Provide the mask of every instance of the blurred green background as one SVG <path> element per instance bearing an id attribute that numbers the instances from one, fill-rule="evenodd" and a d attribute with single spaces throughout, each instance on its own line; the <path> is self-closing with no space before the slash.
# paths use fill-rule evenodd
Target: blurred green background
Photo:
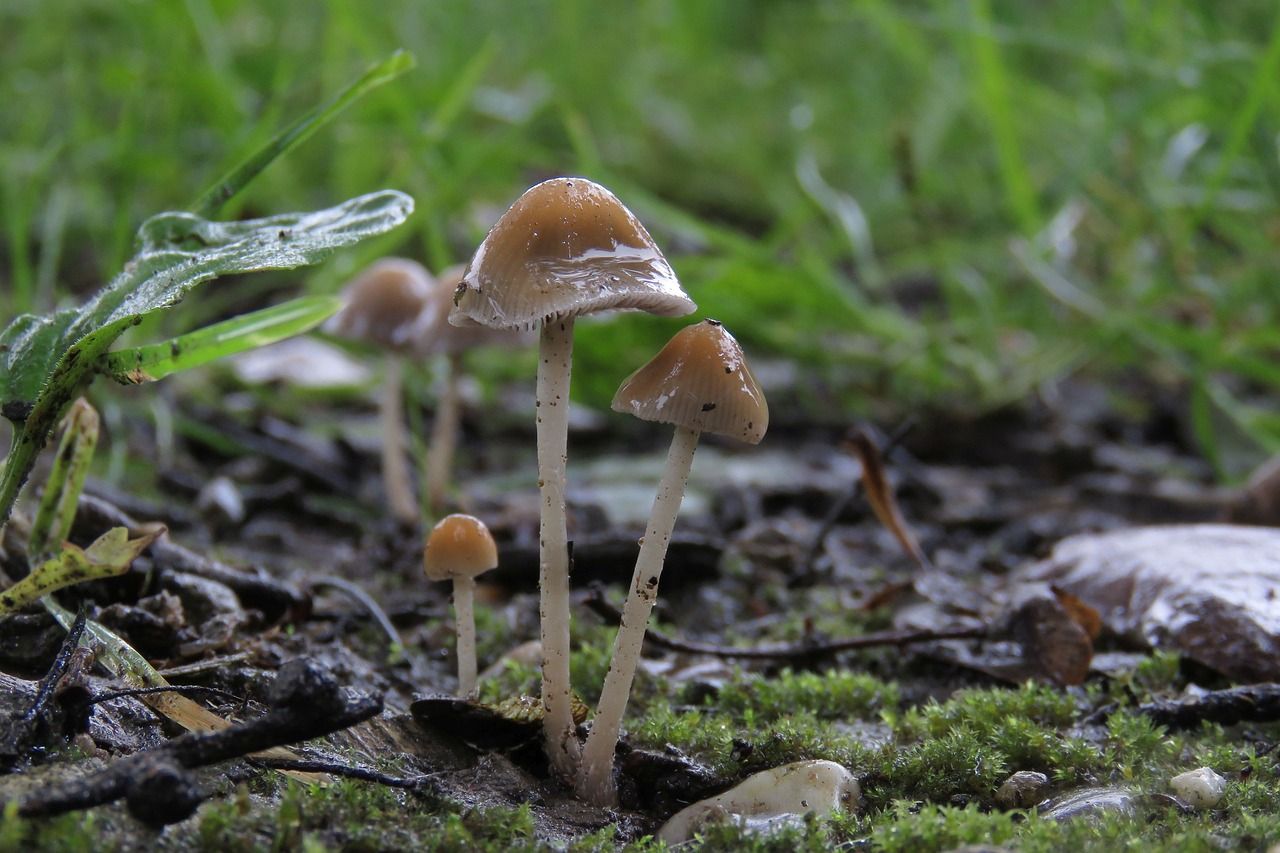
<path id="1" fill-rule="evenodd" d="M 651 228 L 700 306 L 699 315 L 723 319 L 755 356 L 814 370 L 791 389 L 815 417 L 830 421 L 930 406 L 988 409 L 1072 374 L 1140 376 L 1139 387 L 1177 399 L 1205 453 L 1221 463 L 1225 444 L 1280 450 L 1280 419 L 1271 406 L 1280 378 L 1280 9 L 1273 0 L 1006 2 L 827 2 L 716 0 L 644 2 L 248 2 L 236 0 L 3 0 L 0 24 L 0 319 L 81 297 L 115 273 L 130 255 L 134 230 L 152 212 L 186 206 L 204 187 L 282 126 L 397 47 L 416 54 L 418 69 L 377 91 L 267 172 L 228 212 L 245 216 L 316 207 L 385 186 L 410 192 L 419 206 L 409 225 L 303 275 L 265 277 L 208 288 L 165 322 L 181 329 L 297 290 L 330 291 L 379 253 L 409 254 L 436 268 L 466 260 L 496 216 L 531 182 L 555 174 L 584 174 L 610 186 Z M 631 317 L 580 329 L 574 393 L 597 405 L 674 330 L 672 322 Z"/>

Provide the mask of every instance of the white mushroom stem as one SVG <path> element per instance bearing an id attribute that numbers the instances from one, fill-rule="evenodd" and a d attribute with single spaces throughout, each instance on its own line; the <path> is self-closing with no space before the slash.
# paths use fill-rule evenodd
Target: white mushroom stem
<path id="1" fill-rule="evenodd" d="M 380 409 L 382 436 L 382 473 L 389 506 L 394 518 L 410 525 L 418 520 L 418 509 L 413 493 L 405 456 L 405 433 L 403 421 L 402 398 L 403 394 L 402 365 L 400 357 L 390 355 L 387 359 Z"/>
<path id="2" fill-rule="evenodd" d="M 470 697 L 475 693 L 477 680 L 476 642 L 473 601 L 476 583 L 474 577 L 466 576 L 458 576 L 453 579 L 453 599 L 457 633 L 458 697 Z"/>
<path id="3" fill-rule="evenodd" d="M 437 407 L 433 424 L 424 489 L 427 505 L 432 514 L 438 513 L 444 505 L 447 491 L 450 485 L 452 465 L 459 425 L 460 408 L 459 393 L 459 382 L 461 371 L 461 354 L 450 354 L 447 359 L 445 385 Z"/>
<path id="4" fill-rule="evenodd" d="M 677 425 L 635 566 L 630 593 L 625 603 L 609 669 L 605 679 L 597 711 L 583 752 L 582 769 L 577 786 L 578 796 L 599 805 L 613 805 L 617 801 L 613 776 L 613 760 L 624 713 L 639 660 L 649 617 L 656 601 L 658 586 L 672 532 L 685 490 L 700 432 Z"/>
<path id="5" fill-rule="evenodd" d="M 554 770 L 567 780 L 576 778 L 579 750 L 572 713 L 569 655 L 570 650 L 569 565 L 565 500 L 569 395 L 572 360 L 573 317 L 544 321 L 541 333 L 536 386 L 536 415 L 540 500 L 540 618 L 543 655 L 542 699 L 545 711 L 544 728 L 548 756 Z"/>

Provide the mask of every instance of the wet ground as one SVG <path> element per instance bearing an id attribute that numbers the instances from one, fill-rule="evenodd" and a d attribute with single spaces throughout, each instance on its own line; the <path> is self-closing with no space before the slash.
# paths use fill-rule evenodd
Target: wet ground
<path id="1" fill-rule="evenodd" d="M 925 606 L 927 628 L 980 626 L 1001 605 L 1006 577 L 1071 534 L 1150 523 L 1216 520 L 1240 511 L 1237 493 L 1212 486 L 1212 471 L 1191 451 L 1177 396 L 1146 387 L 1127 397 L 1160 401 L 1117 416 L 1112 387 L 1084 382 L 1058 384 L 1024 405 L 972 419 L 918 411 L 897 445 L 890 437 L 904 422 L 867 426 L 886 450 L 885 467 L 905 520 L 932 566 L 922 571 L 857 493 L 860 465 L 845 439 L 852 424 L 802 422 L 775 400 L 772 431 L 757 449 L 709 439 L 699 450 L 662 582 L 657 612 L 660 630 L 674 640 L 723 646 L 790 644 L 799 652 L 762 661 L 649 647 L 643 685 L 662 685 L 674 702 L 695 704 L 743 673 L 852 668 L 898 683 L 904 708 L 965 686 L 1003 683 L 982 642 L 899 646 L 830 653 L 822 645 L 869 632 L 921 627 L 906 616 Z M 172 546 L 148 552 L 125 577 L 65 592 L 69 607 L 86 600 L 91 616 L 122 634 L 176 683 L 212 686 L 247 702 L 214 699 L 213 710 L 243 720 L 262 709 L 272 674 L 289 658 L 310 657 L 351 690 L 382 695 L 386 710 L 378 717 L 302 752 L 429 783 L 412 795 L 462 811 L 530 803 L 538 838 L 558 844 L 617 823 L 619 840 L 649 832 L 680 806 L 732 782 L 708 766 L 671 754 L 639 752 L 624 766 L 623 811 L 618 815 L 579 804 L 554 782 L 518 727 L 501 749 L 474 747 L 495 722 L 442 712 L 426 727 L 410 711 L 415 699 L 455 689 L 449 588 L 421 575 L 422 531 L 389 523 L 381 512 L 373 413 L 345 406 L 318 426 L 278 417 L 254 402 L 223 412 L 177 402 L 176 419 L 204 425 L 157 449 L 155 430 L 145 416 L 130 424 L 128 458 L 158 458 L 156 487 L 143 490 L 91 482 L 75 532 L 85 542 L 124 518 L 168 524 Z M 530 433 L 514 402 L 503 416 L 471 408 L 465 420 L 455 505 L 486 520 L 498 541 L 502 564 L 479 585 L 480 667 L 502 670 L 484 694 L 494 699 L 514 683 L 528 689 L 529 662 L 504 665 L 504 654 L 537 636 L 537 509 Z M 580 411 L 570 443 L 570 537 L 573 541 L 575 614 L 581 637 L 600 638 L 609 601 L 619 606 L 665 452 L 663 430 Z M 90 773 L 132 752 L 159 744 L 170 731 L 133 699 L 105 702 L 74 751 L 51 742 L 0 780 L 0 796 L 29 793 L 67 773 Z M 4 707 L 21 709 L 50 665 L 64 635 L 44 614 L 31 610 L 0 624 Z M 271 772 L 237 761 L 199 772 L 214 800 L 249 796 L 243 783 Z M 871 745 L 885 741 L 887 729 L 872 719 L 841 724 Z M 20 572 L 21 523 L 8 531 L 5 571 Z M 168 844 L 195 843 L 197 817 L 168 831 Z M 129 839 L 136 830 L 116 807 L 106 824 Z M 1102 637 L 1099 653 L 1127 653 L 1130 643 Z M 1007 681 L 1046 675 L 1024 660 Z M 581 689 L 590 704 L 601 673 L 587 672 Z"/>

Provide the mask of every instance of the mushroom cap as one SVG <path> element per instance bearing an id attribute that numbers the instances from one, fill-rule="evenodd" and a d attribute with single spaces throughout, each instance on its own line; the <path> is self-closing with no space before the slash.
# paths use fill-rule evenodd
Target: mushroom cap
<path id="1" fill-rule="evenodd" d="M 455 354 L 481 347 L 495 347 L 516 348 L 533 345 L 537 337 L 528 329 L 491 328 L 479 325 L 456 326 L 447 321 L 455 291 L 461 283 L 466 267 L 460 264 L 443 270 L 437 278 L 428 306 L 424 311 L 423 326 L 420 337 L 414 347 L 414 354 L 425 357 L 442 354 Z"/>
<path id="2" fill-rule="evenodd" d="M 718 321 L 708 319 L 680 330 L 654 358 L 625 379 L 612 401 L 612 409 L 646 420 L 672 424 L 737 438 L 751 444 L 758 444 L 768 428 L 768 409 L 766 400 L 747 363 L 741 347 Z"/>
<path id="3" fill-rule="evenodd" d="M 448 515 L 435 525 L 428 537 L 424 552 L 424 570 L 430 580 L 438 581 L 464 577 L 474 577 L 497 566 L 498 558 L 496 545 L 486 525 L 475 517 L 461 513 Z"/>
<path id="4" fill-rule="evenodd" d="M 533 327 L 546 320 L 608 310 L 635 309 L 663 316 L 683 316 L 697 307 L 680 286 L 674 272 L 642 224 L 609 190 L 584 178 L 554 178 L 528 189 L 491 229 L 474 256 L 455 295 L 450 322 L 456 325 L 476 324 L 506 328 Z"/>
<path id="5" fill-rule="evenodd" d="M 433 318 L 425 309 L 430 305 L 436 281 L 422 265 L 412 260 L 400 258 L 384 258 L 368 267 L 343 289 L 344 307 L 326 323 L 325 329 L 333 334 L 373 344 L 396 351 L 410 351 Z"/>

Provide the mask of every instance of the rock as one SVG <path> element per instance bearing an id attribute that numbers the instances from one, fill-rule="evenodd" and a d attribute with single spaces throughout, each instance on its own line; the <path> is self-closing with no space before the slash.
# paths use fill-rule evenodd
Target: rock
<path id="1" fill-rule="evenodd" d="M 717 796 L 700 801 L 676 813 L 658 832 L 657 839 L 672 846 L 690 840 L 704 824 L 732 820 L 745 829 L 762 832 L 800 821 L 806 813 L 824 815 L 839 811 L 856 809 L 860 801 L 860 786 L 849 770 L 831 761 L 812 760 L 793 763 L 752 775 L 735 787 Z"/>
<path id="2" fill-rule="evenodd" d="M 1045 804 L 1040 811 L 1041 817 L 1057 820 L 1068 820 L 1083 817 L 1096 817 L 1104 813 L 1113 812 L 1132 816 L 1138 814 L 1138 798 L 1129 790 L 1114 788 L 1095 788 L 1082 789 L 1063 795 Z"/>
<path id="3" fill-rule="evenodd" d="M 1280 679 L 1280 530 L 1206 524 L 1139 528 L 1072 537 L 1060 543 L 1048 559 L 1021 571 L 1018 580 L 1049 582 L 1072 593 L 1099 612 L 1109 631 L 1157 648 L 1173 650 L 1234 679 L 1250 683 Z"/>
<path id="4" fill-rule="evenodd" d="M 1226 779 L 1206 766 L 1174 776 L 1169 785 L 1177 797 L 1196 809 L 1211 809 L 1217 806 L 1225 793 Z"/>
<path id="5" fill-rule="evenodd" d="M 1031 771 L 1019 771 L 1011 775 L 1001 786 L 994 797 L 1000 807 L 1006 809 L 1029 808 L 1042 801 L 1049 784 L 1049 780 L 1045 773 Z"/>

